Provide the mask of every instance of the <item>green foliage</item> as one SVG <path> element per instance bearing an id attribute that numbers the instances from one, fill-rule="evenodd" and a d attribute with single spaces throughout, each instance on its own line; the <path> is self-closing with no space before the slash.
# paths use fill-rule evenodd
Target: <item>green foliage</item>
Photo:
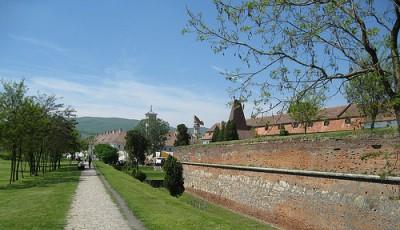
<path id="1" fill-rule="evenodd" d="M 310 93 L 298 99 L 294 100 L 290 105 L 288 111 L 289 116 L 294 120 L 302 125 L 304 129 L 304 132 L 306 135 L 307 131 L 307 126 L 315 120 L 319 119 L 320 118 L 319 113 L 321 109 L 323 104 L 324 96 L 322 95 L 318 95 L 315 93 Z"/>
<path id="2" fill-rule="evenodd" d="M 137 130 L 132 130 L 128 131 L 126 136 L 125 138 L 126 140 L 125 149 L 129 155 L 129 159 L 131 160 L 131 165 L 134 165 L 138 166 L 138 164 L 144 164 L 145 157 L 145 153 L 147 150 L 149 146 L 149 141 Z"/>
<path id="3" fill-rule="evenodd" d="M 224 135 L 224 141 L 238 140 L 239 138 L 236 127 L 236 124 L 232 121 L 228 121 L 225 128 Z"/>
<path id="4" fill-rule="evenodd" d="M 346 83 L 345 88 L 345 93 L 346 97 L 349 102 L 357 104 L 362 113 L 370 119 L 371 123 L 371 129 L 373 129 L 376 118 L 379 113 L 384 112 L 388 110 L 388 105 L 389 99 L 386 93 L 385 89 L 379 76 L 375 73 L 371 73 L 359 77 L 350 81 Z"/>
<path id="5" fill-rule="evenodd" d="M 188 20 L 184 32 L 195 34 L 198 41 L 209 43 L 213 52 L 225 56 L 230 55 L 238 59 L 244 67 L 220 73 L 228 80 L 232 82 L 237 86 L 229 90 L 233 95 L 238 95 L 248 101 L 254 101 L 256 113 L 265 111 L 265 106 L 270 105 L 274 108 L 288 100 L 288 95 L 305 94 L 310 91 L 324 89 L 333 97 L 338 93 L 336 82 L 344 82 L 362 77 L 368 73 L 377 75 L 377 79 L 382 83 L 384 94 L 388 95 L 398 120 L 400 116 L 400 85 L 399 52 L 398 47 L 399 35 L 396 31 L 396 20 L 385 21 L 389 18 L 397 19 L 398 8 L 394 1 L 388 1 L 383 6 L 380 1 L 365 1 L 361 0 L 347 1 L 308 1 L 304 4 L 300 1 L 242 1 L 214 0 L 215 10 L 215 19 L 210 21 L 209 14 L 197 13 L 187 10 Z M 362 94 L 377 93 L 376 95 L 382 96 L 380 87 L 371 88 L 367 85 L 374 82 L 361 81 L 368 89 L 362 89 Z M 344 63 L 352 68 L 343 68 Z"/>
<path id="6" fill-rule="evenodd" d="M 134 177 L 140 181 L 143 182 L 146 178 L 146 174 L 141 171 L 142 170 L 137 170 L 135 173 Z"/>
<path id="7" fill-rule="evenodd" d="M 219 141 L 220 129 L 218 125 L 217 125 L 214 130 L 212 138 L 212 142 L 216 142 Z"/>
<path id="8" fill-rule="evenodd" d="M 169 191 L 171 196 L 179 196 L 184 192 L 185 188 L 184 189 L 183 169 L 182 164 L 175 158 L 171 156 L 169 156 L 164 164 L 163 169 L 165 172 L 164 185 Z"/>
<path id="9" fill-rule="evenodd" d="M 97 144 L 94 149 L 94 152 L 104 163 L 109 164 L 115 164 L 118 160 L 118 150 L 115 148 L 107 144 Z"/>
<path id="10" fill-rule="evenodd" d="M 11 160 L 11 154 L 8 152 L 0 152 L 0 159 L 7 160 Z"/>
<path id="11" fill-rule="evenodd" d="M 96 135 L 98 133 L 102 133 L 106 131 L 112 130 L 116 130 L 121 128 L 122 130 L 127 131 L 132 129 L 136 127 L 140 120 L 131 119 L 119 118 L 114 118 L 92 117 L 80 117 L 76 119 L 77 123 L 76 127 L 79 132 L 83 138 Z"/>
<path id="12" fill-rule="evenodd" d="M 56 102 L 56 97 L 43 94 L 36 96 L 27 96 L 27 90 L 24 81 L 18 82 L 9 82 L 3 81 L 0 93 L 0 145 L 2 149 L 11 153 L 11 158 L 10 183 L 19 179 L 19 174 L 23 175 L 21 168 L 24 163 L 28 163 L 30 175 L 38 175 L 39 171 L 43 173 L 50 170 L 54 170 L 60 167 L 60 163 L 63 153 L 80 151 L 79 134 L 75 128 L 74 110 Z"/>
<path id="13" fill-rule="evenodd" d="M 164 147 L 166 139 L 167 139 L 167 133 L 169 132 L 170 128 L 168 122 L 162 120 L 158 118 L 156 119 L 142 119 L 136 127 L 135 130 L 139 131 L 149 142 L 149 147 L 148 149 L 150 153 L 154 153 L 158 151 Z"/>
<path id="14" fill-rule="evenodd" d="M 281 136 L 285 136 L 289 135 L 289 132 L 285 129 L 284 125 L 280 130 L 279 135 Z"/>
<path id="15" fill-rule="evenodd" d="M 190 143 L 190 135 L 188 133 L 188 128 L 183 124 L 179 124 L 177 127 L 177 136 L 175 141 L 174 146 L 180 146 L 189 145 Z"/>
<path id="16" fill-rule="evenodd" d="M 225 137 L 225 126 L 226 128 L 225 122 L 221 122 L 221 128 L 217 139 L 218 143 L 220 141 L 224 141 Z"/>

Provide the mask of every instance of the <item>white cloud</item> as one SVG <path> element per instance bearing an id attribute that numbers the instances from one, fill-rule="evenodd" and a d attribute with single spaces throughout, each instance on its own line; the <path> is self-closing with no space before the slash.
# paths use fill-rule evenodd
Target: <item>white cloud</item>
<path id="1" fill-rule="evenodd" d="M 14 40 L 19 41 L 20 41 L 36 46 L 49 49 L 54 50 L 60 53 L 65 53 L 67 50 L 54 43 L 47 41 L 34 38 L 17 35 L 12 34 L 8 34 L 8 36 Z"/>
<path id="2" fill-rule="evenodd" d="M 112 75 L 105 78 L 96 77 L 92 83 L 83 82 L 79 82 L 72 80 L 55 78 L 43 76 L 31 76 L 26 79 L 31 94 L 34 94 L 38 91 L 55 95 L 63 99 L 60 101 L 75 108 L 78 116 L 122 117 L 127 118 L 140 119 L 144 118 L 144 114 L 148 111 L 152 104 L 153 110 L 159 114 L 159 117 L 167 121 L 173 126 L 183 123 L 190 127 L 193 125 L 193 115 L 196 115 L 205 122 L 205 126 L 209 127 L 216 122 L 227 119 L 229 115 L 229 109 L 226 105 L 226 100 L 220 96 L 207 92 L 195 92 L 194 90 L 172 85 L 159 85 L 147 84 L 134 80 L 123 78 L 114 79 Z M 13 76 L 8 70 L 6 76 Z M 15 80 L 15 77 L 7 77 Z M 20 72 L 18 76 L 22 76 Z"/>

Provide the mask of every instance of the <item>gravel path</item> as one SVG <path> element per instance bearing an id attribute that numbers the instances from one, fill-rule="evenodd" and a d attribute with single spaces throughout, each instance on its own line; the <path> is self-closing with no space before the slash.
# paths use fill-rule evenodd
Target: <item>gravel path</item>
<path id="1" fill-rule="evenodd" d="M 120 230 L 131 229 L 127 220 L 125 220 L 118 207 L 112 200 L 94 169 L 86 169 L 82 172 L 76 192 L 74 196 L 73 202 L 68 215 L 66 229 L 69 230 L 93 229 L 108 230 Z"/>

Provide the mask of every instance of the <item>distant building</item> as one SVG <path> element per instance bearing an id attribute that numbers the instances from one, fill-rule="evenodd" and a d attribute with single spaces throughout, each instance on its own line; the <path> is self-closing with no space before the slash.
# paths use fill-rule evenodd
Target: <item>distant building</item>
<path id="1" fill-rule="evenodd" d="M 127 154 L 124 149 L 126 141 L 125 139 L 126 133 L 126 132 L 121 129 L 117 129 L 119 130 L 112 130 L 96 135 L 93 140 L 91 145 L 94 146 L 89 149 L 93 149 L 95 145 L 100 144 L 108 144 L 113 147 L 117 149 L 119 154 L 119 160 L 127 160 L 128 155 Z"/>
<path id="2" fill-rule="evenodd" d="M 322 109 L 319 114 L 318 119 L 316 119 L 307 125 L 307 133 L 314 133 L 351 130 L 364 128 L 368 128 L 368 122 L 366 118 L 355 104 L 347 104 L 349 105 L 339 106 Z M 255 132 L 255 135 L 261 136 L 270 135 L 278 135 L 281 128 L 285 128 L 290 134 L 297 134 L 304 133 L 304 126 L 295 121 L 287 114 L 278 114 L 278 115 L 256 118 L 247 120 L 247 124 L 253 128 Z M 395 122 L 395 117 L 391 112 L 379 114 L 377 118 L 377 123 L 381 126 L 392 126 Z"/>
<path id="3" fill-rule="evenodd" d="M 238 129 L 239 139 L 245 139 L 257 136 L 279 135 L 280 129 L 284 128 L 291 134 L 297 134 L 304 133 L 304 126 L 295 121 L 287 114 L 279 114 L 270 116 L 247 119 L 244 118 L 243 109 L 240 103 L 236 100 L 235 100 L 232 107 L 229 119 L 235 122 L 237 129 Z M 348 104 L 348 105 L 326 108 L 321 110 L 317 119 L 307 125 L 307 133 L 313 133 L 337 131 L 342 131 L 366 128 L 370 128 L 370 123 L 355 104 Z M 396 120 L 394 114 L 390 112 L 378 114 L 375 127 L 380 127 L 397 126 Z M 213 134 L 216 127 L 221 125 L 221 123 L 216 123 L 203 135 L 202 140 L 204 144 L 209 143 L 212 139 Z"/>
<path id="4" fill-rule="evenodd" d="M 238 100 L 234 100 L 232 104 L 230 115 L 228 120 L 234 122 L 236 126 L 239 137 L 239 139 L 247 139 L 253 137 L 250 126 L 248 126 L 244 115 L 243 108 L 242 104 Z M 214 124 L 211 128 L 206 131 L 201 140 L 203 144 L 207 144 L 207 143 L 211 142 L 214 131 L 217 126 L 221 129 L 221 125 L 223 121 L 222 122 Z"/>

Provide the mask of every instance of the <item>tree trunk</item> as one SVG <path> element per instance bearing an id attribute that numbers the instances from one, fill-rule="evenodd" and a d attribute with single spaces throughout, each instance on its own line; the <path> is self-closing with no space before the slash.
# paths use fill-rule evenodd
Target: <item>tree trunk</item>
<path id="1" fill-rule="evenodd" d="M 400 136 L 400 105 L 394 105 L 394 110 L 397 123 L 398 136 Z"/>

